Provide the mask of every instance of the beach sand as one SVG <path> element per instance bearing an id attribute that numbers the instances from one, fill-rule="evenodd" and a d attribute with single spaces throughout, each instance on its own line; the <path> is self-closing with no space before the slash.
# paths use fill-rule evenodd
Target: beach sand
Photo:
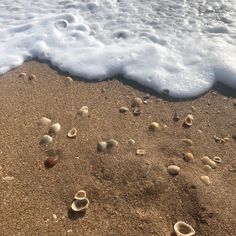
<path id="1" fill-rule="evenodd" d="M 142 235 L 175 236 L 173 226 L 178 221 L 185 221 L 195 229 L 198 236 L 236 236 L 236 141 L 232 137 L 236 132 L 236 115 L 235 92 L 223 88 L 211 91 L 197 99 L 186 101 L 178 101 L 166 100 L 146 89 L 141 89 L 136 85 L 115 79 L 93 83 L 77 80 L 69 83 L 65 74 L 61 73 L 42 62 L 30 61 L 18 68 L 0 76 L 0 131 L 0 235 L 74 235 L 93 236 L 107 235 L 138 236 Z M 53 123 L 59 122 L 62 130 L 53 138 L 53 142 L 46 147 L 39 144 L 42 135 L 47 134 L 48 128 L 40 128 L 37 123 L 42 116 L 50 118 Z M 73 214 L 70 209 L 74 194 L 81 189 L 85 190 L 90 204 L 85 214 Z M 140 116 L 133 116 L 131 102 L 135 96 L 142 98 L 147 93 L 152 94 L 146 105 L 142 103 Z M 219 156 L 224 160 L 209 172 L 203 171 L 202 156 Z M 97 152 L 97 142 L 114 138 L 119 142 L 118 146 L 102 152 Z M 59 150 L 59 161 L 52 169 L 45 169 L 44 162 L 53 150 Z M 171 163 L 180 167 L 180 174 L 172 177 L 166 169 Z M 193 125 L 189 128 L 183 127 L 183 120 L 190 113 L 194 118 Z M 152 121 L 158 122 L 162 128 L 154 133 L 147 128 Z M 78 136 L 72 140 L 67 137 L 67 133 L 73 126 L 78 130 Z M 78 111 L 83 106 L 89 106 L 89 117 L 78 116 Z M 194 160 L 190 162 L 183 161 L 183 152 L 193 152 Z M 37 75 L 36 79 L 28 80 L 28 76 L 21 78 L 17 77 L 20 72 Z M 208 175 L 212 184 L 206 186 L 199 177 Z M 193 140 L 193 145 L 189 146 L 181 142 L 185 137 Z M 123 114 L 118 111 L 121 106 L 128 107 L 131 111 Z M 142 156 L 136 154 L 136 149 L 144 149 L 147 153 Z M 228 138 L 224 144 L 214 139 L 215 135 L 220 138 Z M 179 121 L 172 121 L 176 110 L 179 114 Z M 126 143 L 130 139 L 136 140 L 134 145 Z"/>

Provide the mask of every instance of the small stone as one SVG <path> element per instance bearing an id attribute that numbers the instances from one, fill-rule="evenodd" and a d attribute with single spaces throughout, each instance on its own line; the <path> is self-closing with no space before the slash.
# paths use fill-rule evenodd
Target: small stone
<path id="1" fill-rule="evenodd" d="M 107 147 L 107 142 L 103 141 L 102 141 L 98 143 L 97 146 L 97 151 L 102 152 L 100 151 L 104 151 Z"/>
<path id="2" fill-rule="evenodd" d="M 84 117 L 88 116 L 88 107 L 86 106 L 82 106 L 80 110 L 79 109 L 78 114 Z"/>
<path id="3" fill-rule="evenodd" d="M 136 155 L 145 155 L 146 153 L 147 152 L 143 149 L 137 149 L 136 151 Z"/>
<path id="4" fill-rule="evenodd" d="M 182 139 L 182 142 L 187 145 L 190 146 L 194 145 L 193 144 L 193 141 L 190 139 Z"/>
<path id="5" fill-rule="evenodd" d="M 217 163 L 222 163 L 222 159 L 218 156 L 216 156 L 212 158 L 213 161 Z"/>
<path id="6" fill-rule="evenodd" d="M 53 214 L 53 219 L 56 223 L 58 220 L 58 219 L 57 215 Z"/>
<path id="7" fill-rule="evenodd" d="M 203 164 L 208 165 L 212 167 L 214 170 L 217 166 L 217 164 L 207 156 L 205 156 L 201 158 L 201 162 L 202 160 Z"/>
<path id="8" fill-rule="evenodd" d="M 52 142 L 53 138 L 52 137 L 48 135 L 44 135 L 40 141 L 41 146 L 42 145 L 46 145 Z"/>
<path id="9" fill-rule="evenodd" d="M 183 154 L 184 158 L 185 161 L 188 162 L 193 160 L 194 158 L 193 154 L 191 152 L 187 152 Z"/>
<path id="10" fill-rule="evenodd" d="M 51 156 L 49 157 L 45 160 L 44 164 L 46 168 L 51 168 L 56 165 L 59 159 L 58 156 Z"/>
<path id="11" fill-rule="evenodd" d="M 151 99 L 150 98 L 150 94 L 145 94 L 143 98 L 145 100 Z"/>
<path id="12" fill-rule="evenodd" d="M 135 140 L 131 139 L 129 139 L 128 142 L 129 145 L 134 145 L 135 144 Z"/>
<path id="13" fill-rule="evenodd" d="M 153 131 L 160 130 L 161 129 L 160 125 L 156 122 L 152 122 L 149 127 L 149 130 Z"/>
<path id="14" fill-rule="evenodd" d="M 40 118 L 40 120 L 38 122 L 38 126 L 42 127 L 43 126 L 48 126 L 51 122 L 51 120 L 45 117 L 44 117 Z"/>
<path id="15" fill-rule="evenodd" d="M 60 124 L 59 123 L 55 123 L 50 127 L 49 132 L 49 134 L 55 134 L 59 132 L 61 128 Z"/>
<path id="16" fill-rule="evenodd" d="M 107 141 L 107 148 L 111 148 L 117 146 L 118 146 L 118 142 L 114 139 L 111 139 Z"/>
<path id="17" fill-rule="evenodd" d="M 136 116 L 140 115 L 141 114 L 141 110 L 139 108 L 135 108 L 133 112 L 133 115 Z"/>
<path id="18" fill-rule="evenodd" d="M 211 182 L 208 176 L 201 176 L 200 178 L 203 183 L 207 185 L 210 185 L 211 183 Z"/>
<path id="19" fill-rule="evenodd" d="M 35 76 L 37 75 L 31 74 L 28 76 L 29 81 L 30 80 L 36 80 L 37 77 Z"/>
<path id="20" fill-rule="evenodd" d="M 191 109 L 193 112 L 196 111 L 196 107 L 195 106 L 191 106 Z"/>
<path id="21" fill-rule="evenodd" d="M 5 176 L 7 177 L 2 177 L 3 180 L 7 181 L 11 181 L 15 179 L 13 176 Z"/>
<path id="22" fill-rule="evenodd" d="M 27 74 L 23 72 L 21 73 L 19 73 L 18 77 L 26 77 Z"/>
<path id="23" fill-rule="evenodd" d="M 135 97 L 132 101 L 132 105 L 131 103 L 132 107 L 140 107 L 141 106 L 143 102 L 141 98 L 137 97 Z"/>
<path id="24" fill-rule="evenodd" d="M 175 122 L 179 121 L 180 117 L 178 111 L 175 111 L 173 118 L 173 119 Z"/>
<path id="25" fill-rule="evenodd" d="M 101 91 L 101 93 L 105 93 L 106 92 L 106 88 L 102 88 Z"/>
<path id="26" fill-rule="evenodd" d="M 208 172 L 212 170 L 212 167 L 209 165 L 204 165 L 203 168 L 204 171 Z"/>
<path id="27" fill-rule="evenodd" d="M 119 113 L 125 113 L 129 111 L 129 108 L 125 107 L 120 107 L 119 111 L 121 112 Z"/>
<path id="28" fill-rule="evenodd" d="M 178 166 L 174 165 L 170 165 L 170 167 L 169 165 L 167 169 L 170 175 L 178 175 L 180 171 L 180 168 Z"/>

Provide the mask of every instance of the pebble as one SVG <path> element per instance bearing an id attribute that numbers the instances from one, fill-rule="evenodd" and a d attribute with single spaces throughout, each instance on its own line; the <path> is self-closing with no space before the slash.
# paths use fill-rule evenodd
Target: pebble
<path id="1" fill-rule="evenodd" d="M 211 166 L 211 168 L 215 169 L 217 166 L 216 162 L 215 162 L 208 157 L 209 156 L 205 156 L 201 158 L 201 160 L 203 163 L 203 164 Z"/>
<path id="2" fill-rule="evenodd" d="M 211 183 L 211 182 L 208 176 L 201 176 L 200 178 L 203 183 L 207 185 L 210 185 Z"/>
<path id="3" fill-rule="evenodd" d="M 78 114 L 84 117 L 88 116 L 88 113 L 89 111 L 87 106 L 82 106 L 80 110 L 79 109 Z"/>
<path id="4" fill-rule="evenodd" d="M 40 120 L 38 121 L 38 125 L 41 126 L 48 126 L 51 122 L 51 120 L 46 117 L 44 117 L 40 118 Z"/>
<path id="5" fill-rule="evenodd" d="M 37 77 L 35 76 L 37 75 L 31 74 L 28 76 L 29 81 L 30 80 L 36 80 Z"/>
<path id="6" fill-rule="evenodd" d="M 49 157 L 45 160 L 44 164 L 46 168 L 51 168 L 56 165 L 59 159 L 58 156 L 51 156 Z"/>
<path id="7" fill-rule="evenodd" d="M 100 151 L 104 151 L 107 147 L 107 142 L 103 141 L 102 141 L 98 143 L 97 146 L 97 151 L 102 152 Z"/>
<path id="8" fill-rule="evenodd" d="M 75 128 L 73 128 L 68 132 L 67 137 L 71 138 L 75 138 L 77 134 L 77 129 Z"/>
<path id="9" fill-rule="evenodd" d="M 186 144 L 187 145 L 192 146 L 193 145 L 193 141 L 190 139 L 182 139 L 182 142 Z"/>
<path id="10" fill-rule="evenodd" d="M 2 177 L 3 180 L 7 181 L 11 181 L 15 179 L 13 176 L 5 176 L 7 177 Z"/>
<path id="11" fill-rule="evenodd" d="M 111 139 L 107 141 L 107 148 L 111 148 L 117 146 L 118 146 L 118 141 L 115 140 L 115 139 Z"/>
<path id="12" fill-rule="evenodd" d="M 150 97 L 150 94 L 145 94 L 143 97 L 144 100 L 146 100 L 150 99 L 151 95 Z"/>
<path id="13" fill-rule="evenodd" d="M 196 111 L 196 107 L 195 106 L 191 106 L 191 109 L 193 112 Z"/>
<path id="14" fill-rule="evenodd" d="M 212 170 L 212 167 L 209 165 L 204 165 L 203 168 L 204 171 L 208 172 Z"/>
<path id="15" fill-rule="evenodd" d="M 124 113 L 129 111 L 129 108 L 125 107 L 120 107 L 120 110 L 119 108 L 120 113 Z"/>
<path id="16" fill-rule="evenodd" d="M 176 122 L 180 120 L 180 117 L 178 111 L 175 111 L 174 115 L 173 120 Z"/>
<path id="17" fill-rule="evenodd" d="M 135 97 L 132 101 L 132 105 L 131 103 L 132 107 L 140 107 L 141 106 L 143 102 L 141 98 L 137 97 Z"/>
<path id="18" fill-rule="evenodd" d="M 136 151 L 136 155 L 145 155 L 146 153 L 147 152 L 143 149 L 137 149 Z"/>
<path id="19" fill-rule="evenodd" d="M 170 167 L 169 165 L 167 169 L 170 175 L 178 175 L 180 171 L 180 168 L 178 166 L 174 165 L 170 165 Z"/>
<path id="20" fill-rule="evenodd" d="M 57 215 L 53 214 L 53 216 L 52 216 L 54 221 L 57 222 L 58 220 L 58 219 Z"/>
<path id="21" fill-rule="evenodd" d="M 44 135 L 40 141 L 41 146 L 42 145 L 46 145 L 52 142 L 53 138 L 52 137 L 48 135 Z"/>
<path id="22" fill-rule="evenodd" d="M 157 122 L 152 122 L 149 127 L 149 130 L 153 131 L 160 130 L 161 127 L 160 126 Z"/>
<path id="23" fill-rule="evenodd" d="M 193 160 L 194 158 L 193 154 L 191 152 L 187 152 L 183 154 L 184 158 L 185 161 L 188 162 Z"/>
<path id="24" fill-rule="evenodd" d="M 52 125 L 49 130 L 49 133 L 54 133 L 54 134 L 59 132 L 61 128 L 61 127 L 59 123 L 56 123 Z"/>

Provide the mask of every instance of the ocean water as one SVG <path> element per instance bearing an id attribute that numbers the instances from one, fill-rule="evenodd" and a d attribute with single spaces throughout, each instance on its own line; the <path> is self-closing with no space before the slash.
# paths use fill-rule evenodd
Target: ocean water
<path id="1" fill-rule="evenodd" d="M 61 70 L 89 80 L 100 80 L 120 74 L 145 86 L 160 92 L 168 92 L 170 96 L 180 98 L 197 96 L 208 90 L 218 81 L 236 89 L 236 0 L 230 0 L 104 0 L 37 0 L 0 0 L 0 75 L 19 66 L 26 60 L 37 58 L 47 60 Z"/>

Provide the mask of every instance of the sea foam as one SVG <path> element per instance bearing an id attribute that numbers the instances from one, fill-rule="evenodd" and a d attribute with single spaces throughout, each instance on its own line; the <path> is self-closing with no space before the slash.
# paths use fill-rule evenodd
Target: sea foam
<path id="1" fill-rule="evenodd" d="M 236 5 L 234 0 L 197 0 L 193 1 L 183 0 L 170 1 L 164 0 L 157 1 L 147 0 L 99 0 L 95 1 L 77 0 L 57 0 L 51 1 L 43 0 L 39 1 L 28 0 L 0 1 L 0 75 L 20 65 L 25 61 L 34 58 L 47 60 L 61 70 L 89 80 L 100 80 L 121 74 L 126 78 L 162 93 L 163 91 L 173 97 L 191 97 L 199 95 L 207 91 L 218 81 L 236 89 Z"/>

